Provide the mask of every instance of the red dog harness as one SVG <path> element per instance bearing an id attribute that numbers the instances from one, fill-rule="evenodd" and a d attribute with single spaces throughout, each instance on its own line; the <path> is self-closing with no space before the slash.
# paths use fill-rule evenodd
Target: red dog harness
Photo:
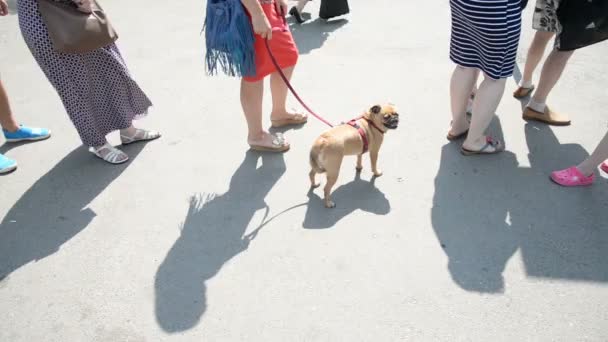
<path id="1" fill-rule="evenodd" d="M 363 117 L 359 117 L 359 118 L 352 119 L 352 120 L 346 123 L 348 125 L 356 129 L 360 135 L 362 139 L 363 145 L 363 150 L 362 154 L 364 154 L 368 152 L 369 146 L 369 141 L 367 135 L 365 131 L 357 122 L 358 120 L 363 119 L 367 121 L 368 123 L 382 134 L 385 134 L 385 132 L 375 125 L 372 121 L 368 119 Z"/>

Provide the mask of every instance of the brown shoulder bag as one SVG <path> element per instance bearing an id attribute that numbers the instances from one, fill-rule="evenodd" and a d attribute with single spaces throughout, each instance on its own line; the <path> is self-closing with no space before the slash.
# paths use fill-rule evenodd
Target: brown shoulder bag
<path id="1" fill-rule="evenodd" d="M 40 13 L 47 27 L 55 51 L 62 53 L 87 53 L 109 45 L 117 40 L 118 36 L 109 21 L 103 9 L 98 4 L 93 0 L 92 13 L 84 13 L 78 10 L 77 6 L 73 6 L 68 2 L 61 2 L 50 0 L 38 0 Z"/>

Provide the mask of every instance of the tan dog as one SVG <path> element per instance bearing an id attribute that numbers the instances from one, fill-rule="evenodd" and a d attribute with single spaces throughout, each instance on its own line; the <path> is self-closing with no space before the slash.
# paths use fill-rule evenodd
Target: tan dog
<path id="1" fill-rule="evenodd" d="M 390 129 L 396 129 L 399 121 L 399 116 L 396 109 L 393 105 L 382 105 L 375 105 L 361 117 L 353 120 L 346 124 L 334 127 L 321 135 L 314 143 L 310 153 L 310 162 L 311 166 L 310 177 L 311 185 L 314 189 L 319 186 L 315 179 L 316 173 L 326 173 L 326 184 L 324 190 L 324 201 L 327 208 L 335 208 L 335 203 L 331 201 L 330 195 L 332 188 L 336 183 L 344 156 L 349 155 L 357 155 L 357 164 L 356 168 L 358 172 L 362 170 L 362 155 L 369 150 L 372 170 L 375 177 L 381 176 L 382 172 L 377 167 L 378 154 L 384 138 L 384 134 Z"/>

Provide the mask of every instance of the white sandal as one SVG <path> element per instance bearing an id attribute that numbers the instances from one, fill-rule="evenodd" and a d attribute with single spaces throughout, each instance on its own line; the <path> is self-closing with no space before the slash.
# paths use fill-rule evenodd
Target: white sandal
<path id="1" fill-rule="evenodd" d="M 125 145 L 143 141 L 148 141 L 157 139 L 161 137 L 160 133 L 156 131 L 150 131 L 136 128 L 134 134 L 130 136 L 124 135 L 121 132 L 120 136 L 122 144 Z"/>
<path id="2" fill-rule="evenodd" d="M 129 159 L 128 155 L 122 151 L 114 147 L 108 143 L 98 148 L 91 147 L 90 151 L 98 157 L 111 164 L 121 164 L 127 162 Z M 104 156 L 104 151 L 107 151 Z"/>

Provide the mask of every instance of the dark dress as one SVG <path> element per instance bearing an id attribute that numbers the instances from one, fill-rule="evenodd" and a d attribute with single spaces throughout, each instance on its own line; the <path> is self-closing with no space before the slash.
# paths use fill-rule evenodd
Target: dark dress
<path id="1" fill-rule="evenodd" d="M 575 0 L 562 0 L 557 13 L 561 27 L 561 31 L 558 37 L 558 49 L 566 51 L 579 49 L 608 39 L 608 0 L 589 0 L 585 1 Z"/>
<path id="2" fill-rule="evenodd" d="M 344 15 L 349 13 L 350 9 L 349 8 L 348 0 L 321 0 L 320 10 L 319 17 L 323 19 L 328 19 Z"/>

